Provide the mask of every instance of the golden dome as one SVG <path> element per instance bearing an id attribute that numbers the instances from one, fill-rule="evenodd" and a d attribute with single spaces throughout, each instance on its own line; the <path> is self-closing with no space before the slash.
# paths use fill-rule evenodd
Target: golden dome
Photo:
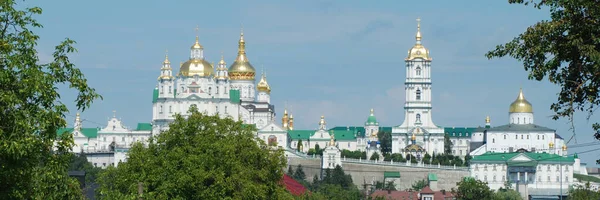
<path id="1" fill-rule="evenodd" d="M 549 143 L 549 147 L 552 148 L 554 147 L 554 143 L 552 141 Z"/>
<path id="2" fill-rule="evenodd" d="M 490 123 L 491 119 L 490 120 L 490 116 L 486 116 L 485 122 L 488 123 Z"/>
<path id="3" fill-rule="evenodd" d="M 429 55 L 429 50 L 424 47 L 421 43 L 421 38 L 422 40 L 420 29 L 420 18 L 418 18 L 417 21 L 418 22 L 416 38 L 416 44 L 409 50 L 408 51 L 408 56 L 405 60 L 412 60 L 418 58 L 420 58 L 426 60 L 431 60 L 431 58 Z"/>
<path id="4" fill-rule="evenodd" d="M 168 53 L 166 56 L 165 54 L 165 59 L 163 63 L 164 64 L 170 64 L 170 62 L 168 58 Z"/>
<path id="5" fill-rule="evenodd" d="M 269 94 L 270 94 L 271 90 L 271 89 L 266 79 L 266 76 L 264 72 L 263 73 L 259 82 L 257 85 L 257 90 L 260 92 L 265 92 Z"/>
<path id="6" fill-rule="evenodd" d="M 509 108 L 509 113 L 533 113 L 533 111 L 532 104 L 530 103 L 525 99 L 521 88 L 517 99 L 512 103 L 511 104 Z"/>
<path id="7" fill-rule="evenodd" d="M 567 150 L 567 146 L 564 144 L 563 143 L 562 150 L 562 151 L 566 151 Z"/>
<path id="8" fill-rule="evenodd" d="M 203 59 L 192 59 L 187 61 L 181 65 L 179 73 L 184 76 L 192 76 L 196 75 L 201 76 L 209 76 L 213 74 L 214 72 L 213 67 L 210 63 Z"/>
<path id="9" fill-rule="evenodd" d="M 255 80 L 255 68 L 252 66 L 247 58 L 245 51 L 245 42 L 243 36 L 243 32 L 242 32 L 240 37 L 238 51 L 238 55 L 236 59 L 233 64 L 229 67 L 229 75 L 231 80 Z"/>
<path id="10" fill-rule="evenodd" d="M 224 65 L 226 65 L 226 61 L 225 63 L 224 58 L 222 54 L 221 56 L 221 61 L 220 59 L 219 64 Z"/>

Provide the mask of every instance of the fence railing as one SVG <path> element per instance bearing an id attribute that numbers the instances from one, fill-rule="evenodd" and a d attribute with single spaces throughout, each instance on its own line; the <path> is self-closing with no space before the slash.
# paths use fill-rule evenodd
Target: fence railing
<path id="1" fill-rule="evenodd" d="M 422 168 L 435 169 L 454 170 L 469 171 L 469 167 L 459 166 L 454 166 L 456 165 L 451 166 L 441 165 L 439 164 L 435 165 L 420 163 L 403 162 L 385 161 L 372 160 L 360 159 L 349 158 L 341 157 L 342 163 L 346 162 L 347 163 L 370 164 L 375 165 L 392 166 L 405 167 Z M 319 160 L 323 158 L 319 155 L 309 155 L 301 153 L 296 152 L 293 150 L 290 151 L 295 153 L 294 154 L 298 155 L 304 159 L 315 159 Z"/>

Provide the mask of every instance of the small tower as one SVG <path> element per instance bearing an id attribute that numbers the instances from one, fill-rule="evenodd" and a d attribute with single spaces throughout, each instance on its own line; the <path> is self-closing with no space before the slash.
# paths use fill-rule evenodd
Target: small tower
<path id="1" fill-rule="evenodd" d="M 80 113 L 77 113 L 76 116 L 74 124 L 74 134 L 75 136 L 79 136 L 80 131 L 81 133 L 82 124 L 80 118 Z"/>
<path id="2" fill-rule="evenodd" d="M 329 155 L 327 156 L 323 156 L 322 159 L 322 169 L 334 169 L 337 165 L 342 166 L 341 157 L 341 152 L 337 146 L 336 148 L 335 141 L 335 135 L 333 131 L 331 131 L 330 134 L 330 140 L 329 144 L 324 150 L 323 155 Z"/>
<path id="3" fill-rule="evenodd" d="M 238 46 L 238 54 L 236 59 L 228 69 L 228 73 L 230 80 L 232 89 L 236 89 L 240 91 L 241 100 L 251 102 L 255 100 L 255 69 L 250 63 L 246 54 L 244 34 L 241 30 Z"/>
<path id="4" fill-rule="evenodd" d="M 216 75 L 215 77 L 218 83 L 219 82 L 226 82 L 228 79 L 228 73 L 226 63 L 223 55 L 221 52 L 221 59 L 218 64 L 216 71 Z"/>
<path id="5" fill-rule="evenodd" d="M 319 122 L 319 130 L 326 130 L 326 123 L 324 117 L 325 116 L 321 116 L 321 118 Z"/>
<path id="6" fill-rule="evenodd" d="M 525 99 L 522 88 L 521 88 L 518 95 L 517 99 L 510 104 L 509 111 L 509 116 L 510 124 L 533 124 L 534 120 L 532 104 Z"/>
<path id="7" fill-rule="evenodd" d="M 486 128 L 490 128 L 491 126 L 490 121 L 491 123 L 490 116 L 486 116 L 485 123 L 486 123 L 485 126 Z"/>
<path id="8" fill-rule="evenodd" d="M 172 74 L 171 62 L 169 61 L 168 54 L 165 54 L 165 58 L 162 64 L 161 70 L 161 74 L 158 78 L 159 98 L 173 98 L 174 96 L 174 78 Z"/>
<path id="9" fill-rule="evenodd" d="M 282 126 L 284 130 L 289 130 L 289 123 L 288 118 L 289 120 L 288 116 L 288 112 L 286 107 L 284 110 L 284 114 L 282 118 Z"/>
<path id="10" fill-rule="evenodd" d="M 375 116 L 374 115 L 374 109 L 370 109 L 370 114 L 366 122 L 365 123 L 365 128 L 366 134 L 365 132 L 366 137 L 370 137 L 371 139 L 371 141 L 376 141 L 375 139 L 377 138 L 377 134 L 379 131 L 379 124 Z"/>
<path id="11" fill-rule="evenodd" d="M 567 144 L 563 144 L 561 151 L 562 149 L 562 156 L 567 156 L 567 149 L 568 149 L 566 145 Z"/>
<path id="12" fill-rule="evenodd" d="M 551 141 L 549 144 L 549 152 L 552 154 L 556 154 L 555 149 L 554 142 Z"/>
<path id="13" fill-rule="evenodd" d="M 270 103 L 270 95 L 271 89 L 268 83 L 266 78 L 266 74 L 263 69 L 263 71 L 259 83 L 257 84 L 258 98 L 258 102 L 263 102 Z"/>
<path id="14" fill-rule="evenodd" d="M 203 52 L 204 48 L 203 47 L 199 42 L 198 29 L 199 31 L 198 25 L 195 29 L 196 33 L 196 36 L 195 43 L 192 45 L 190 53 L 190 60 L 203 60 L 204 58 Z"/>

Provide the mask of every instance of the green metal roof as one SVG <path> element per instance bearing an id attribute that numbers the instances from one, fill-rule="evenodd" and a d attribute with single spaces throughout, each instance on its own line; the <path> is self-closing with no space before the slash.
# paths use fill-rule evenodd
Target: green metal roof
<path id="1" fill-rule="evenodd" d="M 368 118 L 365 124 L 366 125 L 378 125 L 377 119 L 376 118 L 372 112 L 371 113 Z"/>
<path id="2" fill-rule="evenodd" d="M 478 156 L 473 156 L 472 162 L 492 161 L 492 162 L 496 161 L 506 162 L 510 165 L 517 166 L 534 166 L 538 163 L 545 163 L 549 162 L 554 163 L 558 162 L 573 163 L 574 161 L 574 156 L 566 156 L 566 157 L 554 154 L 544 153 L 521 153 L 517 152 L 509 153 L 498 153 L 488 152 Z M 532 161 L 524 161 L 510 160 L 520 155 L 523 155 L 529 158 Z"/>
<path id="3" fill-rule="evenodd" d="M 471 137 L 472 133 L 478 128 L 468 127 L 448 127 L 444 128 L 445 135 L 446 134 L 450 137 Z"/>
<path id="4" fill-rule="evenodd" d="M 99 128 L 81 128 L 81 133 L 85 136 L 89 138 L 96 138 L 99 130 Z M 70 133 L 75 129 L 73 128 L 62 128 L 57 131 L 57 136 L 59 136 L 66 132 L 70 132 Z"/>
<path id="5" fill-rule="evenodd" d="M 428 180 L 431 181 L 438 181 L 437 176 L 435 173 L 429 173 L 428 176 Z"/>
<path id="6" fill-rule="evenodd" d="M 152 124 L 150 123 L 138 123 L 137 126 L 136 130 L 139 131 L 151 131 L 152 129 Z"/>
<path id="7" fill-rule="evenodd" d="M 329 131 L 333 130 L 336 133 L 339 131 L 344 131 L 348 130 L 353 131 L 357 131 L 357 137 L 366 137 L 366 131 L 364 127 L 362 126 L 336 126 L 336 127 L 329 129 Z M 393 127 L 379 127 L 379 131 L 390 132 L 391 134 L 392 128 Z M 336 139 L 337 139 L 337 135 L 336 135 Z"/>
<path id="8" fill-rule="evenodd" d="M 357 135 L 356 129 L 352 130 L 346 130 L 346 128 L 342 129 L 344 130 L 339 130 L 331 129 L 328 131 L 331 135 L 331 131 L 333 131 L 334 135 L 336 141 L 341 141 L 356 140 L 356 133 Z M 289 130 L 288 132 L 288 136 L 289 136 L 291 140 L 300 140 L 298 139 L 306 140 L 311 139 L 309 138 L 315 134 L 316 134 L 317 130 Z M 329 140 L 329 137 L 324 139 Z"/>
<path id="9" fill-rule="evenodd" d="M 301 139 L 306 141 L 307 140 L 316 132 L 313 130 L 289 130 L 288 132 L 288 136 L 293 140 L 297 140 Z"/>
<path id="10" fill-rule="evenodd" d="M 159 98 L 159 93 L 158 88 L 155 88 L 153 91 L 153 99 L 152 101 L 153 103 L 157 102 L 158 96 Z"/>
<path id="11" fill-rule="evenodd" d="M 401 176 L 400 177 L 400 172 L 396 171 L 384 171 L 384 179 L 387 178 L 400 178 Z"/>
<path id="12" fill-rule="evenodd" d="M 240 99 L 240 91 L 238 90 L 230 90 L 229 93 L 230 98 L 230 102 L 234 104 L 240 104 L 241 100 Z"/>

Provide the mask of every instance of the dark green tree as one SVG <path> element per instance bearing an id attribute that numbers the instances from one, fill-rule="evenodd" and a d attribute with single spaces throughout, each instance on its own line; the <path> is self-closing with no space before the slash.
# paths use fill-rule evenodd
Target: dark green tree
<path id="1" fill-rule="evenodd" d="M 315 144 L 315 149 L 314 147 L 315 151 L 315 154 L 320 155 L 322 155 L 322 150 L 320 148 L 319 144 Z"/>
<path id="2" fill-rule="evenodd" d="M 427 153 L 426 153 L 423 158 L 423 163 L 428 164 L 432 163 L 431 162 L 431 156 Z"/>
<path id="3" fill-rule="evenodd" d="M 77 181 L 67 175 L 72 154 L 70 150 L 74 144 L 72 133 L 65 133 L 57 137 L 57 130 L 66 126 L 65 116 L 69 111 L 60 98 L 58 85 L 65 85 L 73 89 L 77 94 L 75 102 L 77 109 L 83 111 L 91 105 L 92 101 L 101 97 L 95 90 L 87 85 L 87 81 L 82 72 L 69 60 L 69 54 L 77 51 L 72 45 L 76 43 L 68 38 L 56 46 L 52 54 L 53 60 L 48 63 L 39 60 L 36 48 L 39 38 L 33 31 L 43 27 L 34 17 L 42 13 L 42 9 L 38 7 L 25 8 L 28 4 L 19 4 L 14 0 L 5 0 L 0 2 L 0 67 L 0 130 L 0 199 L 82 199 L 82 192 Z"/>
<path id="4" fill-rule="evenodd" d="M 452 188 L 452 192 L 457 199 L 466 200 L 471 200 L 492 199 L 494 194 L 494 193 L 488 186 L 485 182 L 471 178 L 467 177 L 457 184 L 458 188 Z"/>
<path id="5" fill-rule="evenodd" d="M 573 128 L 573 115 L 575 111 L 583 111 L 588 113 L 588 120 L 600 103 L 600 40 L 598 36 L 600 32 L 600 9 L 596 0 L 509 0 L 509 4 L 521 4 L 528 5 L 532 4 L 534 8 L 550 11 L 550 20 L 543 20 L 529 27 L 526 31 L 505 44 L 496 46 L 495 50 L 490 51 L 485 56 L 490 59 L 508 56 L 521 62 L 525 70 L 529 72 L 528 78 L 539 81 L 546 79 L 550 82 L 560 86 L 561 90 L 558 94 L 557 101 L 549 107 L 555 112 L 554 120 L 565 117 L 569 119 Z M 592 126 L 597 131 L 595 135 L 596 139 L 600 139 L 600 124 L 596 121 Z"/>
<path id="6" fill-rule="evenodd" d="M 569 200 L 581 200 L 596 199 L 600 199 L 600 192 L 592 190 L 589 182 L 588 182 L 583 186 L 575 187 L 569 190 Z"/>
<path id="7" fill-rule="evenodd" d="M 137 184 L 142 181 L 144 189 L 143 199 L 287 199 L 291 198 L 281 183 L 283 176 L 286 160 L 282 150 L 268 147 L 263 141 L 255 137 L 255 128 L 243 125 L 241 121 L 235 121 L 231 118 L 222 119 L 218 116 L 209 116 L 198 112 L 197 108 L 192 107 L 187 117 L 177 114 L 168 131 L 163 132 L 154 138 L 150 139 L 146 147 L 137 142 L 130 150 L 128 161 L 120 164 L 117 168 L 110 167 L 98 177 L 100 199 L 130 199 L 138 197 Z"/>
<path id="8" fill-rule="evenodd" d="M 470 167 L 470 161 L 472 158 L 472 156 L 470 156 L 470 153 L 467 153 L 466 157 L 465 155 L 464 165 L 468 167 L 469 165 Z"/>
<path id="9" fill-rule="evenodd" d="M 420 180 L 419 180 L 415 182 L 411 185 L 411 189 L 414 191 L 419 191 L 421 190 L 428 185 L 427 181 L 423 179 L 422 179 Z"/>
<path id="10" fill-rule="evenodd" d="M 297 144 L 296 151 L 300 151 L 302 149 L 303 143 L 302 145 L 302 140 L 300 139 Z"/>
<path id="11" fill-rule="evenodd" d="M 297 180 L 305 180 L 306 176 L 304 171 L 303 170 L 302 165 L 299 164 L 296 169 L 294 175 L 293 173 L 293 178 Z"/>
<path id="12" fill-rule="evenodd" d="M 452 152 L 453 143 L 452 143 L 448 134 L 444 134 L 444 153 L 451 156 Z"/>
<path id="13" fill-rule="evenodd" d="M 383 131 L 379 131 L 377 135 L 378 136 L 378 140 L 380 143 L 380 149 L 382 153 L 384 156 L 392 153 L 392 141 L 391 132 Z"/>
<path id="14" fill-rule="evenodd" d="M 291 177 L 293 177 L 295 173 L 294 172 L 293 168 L 290 164 L 288 167 L 287 175 Z"/>
<path id="15" fill-rule="evenodd" d="M 380 158 L 380 157 L 379 153 L 375 152 L 371 155 L 370 160 L 379 160 Z"/>
<path id="16" fill-rule="evenodd" d="M 95 167 L 89 162 L 88 161 L 86 156 L 83 152 L 78 154 L 73 154 L 71 157 L 71 162 L 68 169 L 70 171 L 84 171 L 86 174 L 85 179 L 87 184 L 95 183 L 95 179 L 102 169 L 99 167 Z"/>

